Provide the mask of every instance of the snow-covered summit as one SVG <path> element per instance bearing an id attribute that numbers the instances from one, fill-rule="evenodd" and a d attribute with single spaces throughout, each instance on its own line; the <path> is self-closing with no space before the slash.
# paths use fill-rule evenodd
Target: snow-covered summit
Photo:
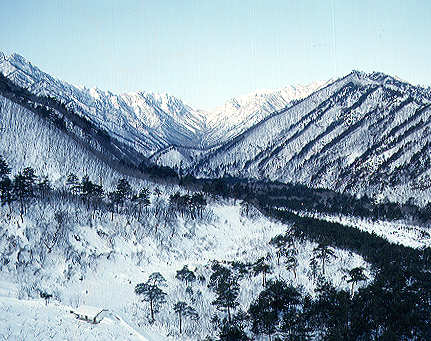
<path id="1" fill-rule="evenodd" d="M 23 57 L 15 53 L 7 57 L 2 53 L 0 57 L 0 72 L 19 86 L 26 88 L 34 94 L 55 97 L 77 109 L 89 118 L 124 142 L 130 144 L 140 152 L 148 156 L 170 145 L 204 148 L 222 143 L 243 132 L 275 111 L 285 108 L 293 100 L 302 99 L 326 84 L 322 82 L 316 82 L 306 86 L 295 85 L 278 90 L 260 90 L 232 99 L 222 106 L 208 111 L 199 110 L 185 102 L 167 93 L 160 94 L 141 90 L 135 92 L 122 94 L 114 94 L 108 91 L 103 91 L 95 87 L 89 89 L 83 86 L 76 86 L 46 74 Z"/>
<path id="2" fill-rule="evenodd" d="M 334 80 L 332 79 L 326 82 L 322 81 L 316 81 L 306 86 L 300 85 L 293 85 L 275 90 L 261 89 L 248 94 L 233 98 L 228 101 L 223 105 L 206 113 L 207 122 L 210 132 L 203 144 L 207 146 L 219 142 L 227 141 L 245 131 L 265 118 L 287 107 L 294 101 L 304 99 L 314 92 L 328 85 Z"/>

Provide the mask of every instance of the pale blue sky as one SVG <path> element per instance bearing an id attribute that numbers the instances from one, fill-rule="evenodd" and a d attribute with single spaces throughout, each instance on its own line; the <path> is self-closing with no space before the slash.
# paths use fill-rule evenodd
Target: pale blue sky
<path id="1" fill-rule="evenodd" d="M 315 80 L 326 80 L 336 76 L 344 76 L 354 69 L 370 72 L 379 71 L 398 76 L 414 84 L 431 85 L 431 2 L 427 0 L 402 1 L 388 0 L 296 0 L 233 0 L 207 1 L 199 0 L 129 1 L 73 0 L 64 1 L 44 0 L 0 0 L 0 50 L 7 55 L 17 52 L 49 74 L 72 83 L 119 93 L 139 90 L 170 93 L 201 109 L 210 109 L 221 105 L 230 98 L 248 93 L 260 88 L 275 89 L 292 84 L 307 84 Z"/>

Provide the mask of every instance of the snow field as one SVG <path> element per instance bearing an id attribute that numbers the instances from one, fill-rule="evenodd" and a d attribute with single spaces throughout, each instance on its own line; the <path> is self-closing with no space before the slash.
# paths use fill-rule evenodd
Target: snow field
<path id="1" fill-rule="evenodd" d="M 210 321 L 215 312 L 223 319 L 226 313 L 218 312 L 210 303 L 216 296 L 207 286 L 211 272 L 211 260 L 254 262 L 261 257 L 270 255 L 269 261 L 274 270 L 267 278 L 282 278 L 295 286 L 300 286 L 305 293 L 314 295 L 315 281 L 309 269 L 309 264 L 315 244 L 310 242 L 296 243 L 298 258 L 297 278 L 281 264 L 278 268 L 274 248 L 267 243 L 274 236 L 285 232 L 288 226 L 268 220 L 251 207 L 247 216 L 245 207 L 231 201 L 211 201 L 202 218 L 194 220 L 178 215 L 165 226 L 163 219 L 155 216 L 155 210 L 166 205 L 166 191 L 156 203 L 156 196 L 151 197 L 152 205 L 140 222 L 129 214 L 115 214 L 112 221 L 110 212 L 87 212 L 85 206 L 71 201 L 34 204 L 22 224 L 16 206 L 10 219 L 6 218 L 7 207 L 1 207 L 3 218 L 0 222 L 1 254 L 9 259 L 0 272 L 0 310 L 6 332 L 0 334 L 3 338 L 12 339 L 24 334 L 23 339 L 30 339 L 33 334 L 40 338 L 59 337 L 63 339 L 91 339 L 95 337 L 102 339 L 193 340 L 216 334 Z M 166 304 L 162 305 L 154 324 L 149 324 L 149 307 L 133 292 L 136 284 L 145 282 L 152 272 L 159 272 L 167 279 L 167 286 L 162 289 L 168 293 Z M 343 278 L 345 270 L 360 266 L 369 267 L 359 256 L 340 250 L 335 250 L 337 258 L 327 265 L 327 275 L 336 287 L 348 290 L 349 286 Z M 108 309 L 113 315 L 99 325 L 89 325 L 75 320 L 64 312 L 84 304 Z M 52 216 L 59 211 L 69 212 L 65 222 L 67 237 L 49 253 L 41 243 L 41 234 L 51 232 L 56 223 Z M 257 276 L 249 275 L 240 281 L 239 307 L 245 311 L 263 288 L 261 275 Z M 183 320 L 183 335 L 178 334 L 178 318 L 171 307 L 179 300 L 184 301 L 195 308 L 200 317 L 198 321 Z M 203 276 L 206 280 L 193 282 L 189 289 L 174 277 L 185 264 L 198 276 Z M 54 294 L 47 306 L 39 296 L 40 291 Z M 119 316 L 128 322 L 124 325 L 112 316 Z"/>

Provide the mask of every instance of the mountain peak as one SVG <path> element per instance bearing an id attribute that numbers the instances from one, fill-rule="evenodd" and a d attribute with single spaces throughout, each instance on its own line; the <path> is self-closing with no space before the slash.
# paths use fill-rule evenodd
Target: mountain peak
<path id="1" fill-rule="evenodd" d="M 28 67 L 34 68 L 34 67 L 29 61 L 19 54 L 14 52 L 9 56 L 6 59 L 6 60 L 15 65 L 23 66 Z"/>

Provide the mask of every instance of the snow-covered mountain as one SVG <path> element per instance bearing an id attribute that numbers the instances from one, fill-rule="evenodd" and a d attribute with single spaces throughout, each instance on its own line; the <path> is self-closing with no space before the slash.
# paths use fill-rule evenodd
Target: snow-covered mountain
<path id="1" fill-rule="evenodd" d="M 304 98 L 324 84 L 323 82 L 316 82 L 306 86 L 292 86 L 279 90 L 274 91 L 262 90 L 230 100 L 225 105 L 210 111 L 205 111 L 194 108 L 181 100 L 166 93 L 160 94 L 140 90 L 135 92 L 117 95 L 107 91 L 103 91 L 95 87 L 90 89 L 80 86 L 75 86 L 51 76 L 42 71 L 17 53 L 6 57 L 0 51 L 0 72 L 16 84 L 27 89 L 34 94 L 55 97 L 72 108 L 81 112 L 89 119 L 105 129 L 122 141 L 134 147 L 141 153 L 148 156 L 171 145 L 198 148 L 204 148 L 224 142 L 248 129 L 263 118 L 287 106 L 291 101 Z"/>
<path id="2" fill-rule="evenodd" d="M 218 292 L 210 283 L 217 270 L 212 266 L 217 262 L 233 273 L 238 289 L 231 308 L 241 329 L 255 340 L 267 340 L 271 335 L 254 327 L 250 307 L 257 302 L 271 281 L 285 283 L 302 298 L 295 304 L 295 320 L 305 321 L 307 339 L 321 341 L 346 330 L 362 340 L 372 335 L 387 339 L 399 334 L 406 340 L 429 339 L 429 265 L 431 240 L 428 225 L 431 215 L 428 210 L 400 217 L 421 217 L 416 221 L 376 221 L 378 215 L 345 216 L 335 209 L 321 212 L 314 209 L 347 197 L 328 191 L 315 191 L 314 202 L 305 205 L 299 187 L 276 184 L 266 192 L 267 182 L 232 182 L 235 199 L 216 196 L 222 180 L 206 181 L 208 192 L 193 193 L 193 184 L 187 188 L 165 181 L 158 184 L 145 180 L 137 165 L 142 161 L 178 166 L 180 162 L 196 175 L 215 177 L 229 175 L 297 182 L 339 190 L 392 196 L 403 201 L 409 196 L 426 200 L 430 197 L 430 89 L 415 87 L 386 75 L 355 72 L 341 79 L 272 91 L 260 91 L 231 100 L 224 106 L 209 112 L 198 111 L 174 97 L 140 91 L 122 95 L 74 86 L 45 74 L 17 54 L 7 58 L 0 54 L 0 86 L 0 154 L 12 171 L 1 174 L 0 239 L 0 337 L 7 340 L 74 339 L 115 339 L 153 341 L 211 340 L 221 336 L 229 310 L 214 303 Z M 155 272 L 164 277 L 166 296 L 152 320 L 151 305 L 135 292 L 136 285 L 145 283 Z M 100 324 L 92 324 L 75 318 L 70 312 L 82 305 L 101 307 L 110 313 Z M 28 195 L 19 197 L 19 173 L 31 166 L 38 178 Z M 174 305 L 184 302 L 200 317 L 198 321 L 184 315 L 182 332 Z M 193 281 L 184 281 L 177 275 L 186 264 L 195 276 Z M 363 199 L 356 202 L 371 211 L 381 207 Z M 86 175 L 105 192 L 91 193 Z M 297 203 L 298 211 L 278 203 L 288 199 Z M 413 205 L 388 205 L 388 209 L 414 209 Z M 73 172 L 79 179 L 65 186 L 67 176 Z M 282 337 L 288 334 L 282 323 L 275 327 Z M 130 192 L 147 194 L 147 203 Z M 125 191 L 124 181 L 130 182 L 131 192 Z"/>
<path id="3" fill-rule="evenodd" d="M 247 131 L 202 157 L 192 166 L 198 176 L 218 177 L 227 175 L 261 179 L 265 178 L 287 182 L 301 183 L 311 186 L 371 195 L 404 201 L 413 196 L 426 203 L 431 197 L 431 171 L 430 156 L 431 136 L 429 132 L 431 127 L 431 92 L 428 88 L 417 87 L 381 73 L 367 74 L 356 71 L 315 92 L 304 100 L 261 121 Z"/>
<path id="4" fill-rule="evenodd" d="M 37 95 L 54 97 L 88 119 L 118 141 L 116 145 L 126 156 L 132 153 L 123 146 L 131 148 L 159 165 L 181 168 L 199 177 L 237 176 L 247 178 L 279 180 L 359 194 L 366 193 L 378 199 L 387 198 L 397 201 L 405 201 L 412 197 L 424 203 L 431 199 L 431 172 L 429 152 L 431 141 L 429 131 L 431 88 L 414 86 L 397 78 L 380 73 L 367 74 L 357 71 L 339 79 L 313 83 L 308 86 L 291 86 L 275 91 L 261 90 L 229 100 L 221 107 L 208 111 L 199 110 L 172 96 L 141 91 L 119 95 L 93 88 L 78 87 L 49 76 L 17 54 L 6 57 L 0 53 L 0 70 L 9 80 Z M 139 156 L 131 157 L 138 165 Z"/>

